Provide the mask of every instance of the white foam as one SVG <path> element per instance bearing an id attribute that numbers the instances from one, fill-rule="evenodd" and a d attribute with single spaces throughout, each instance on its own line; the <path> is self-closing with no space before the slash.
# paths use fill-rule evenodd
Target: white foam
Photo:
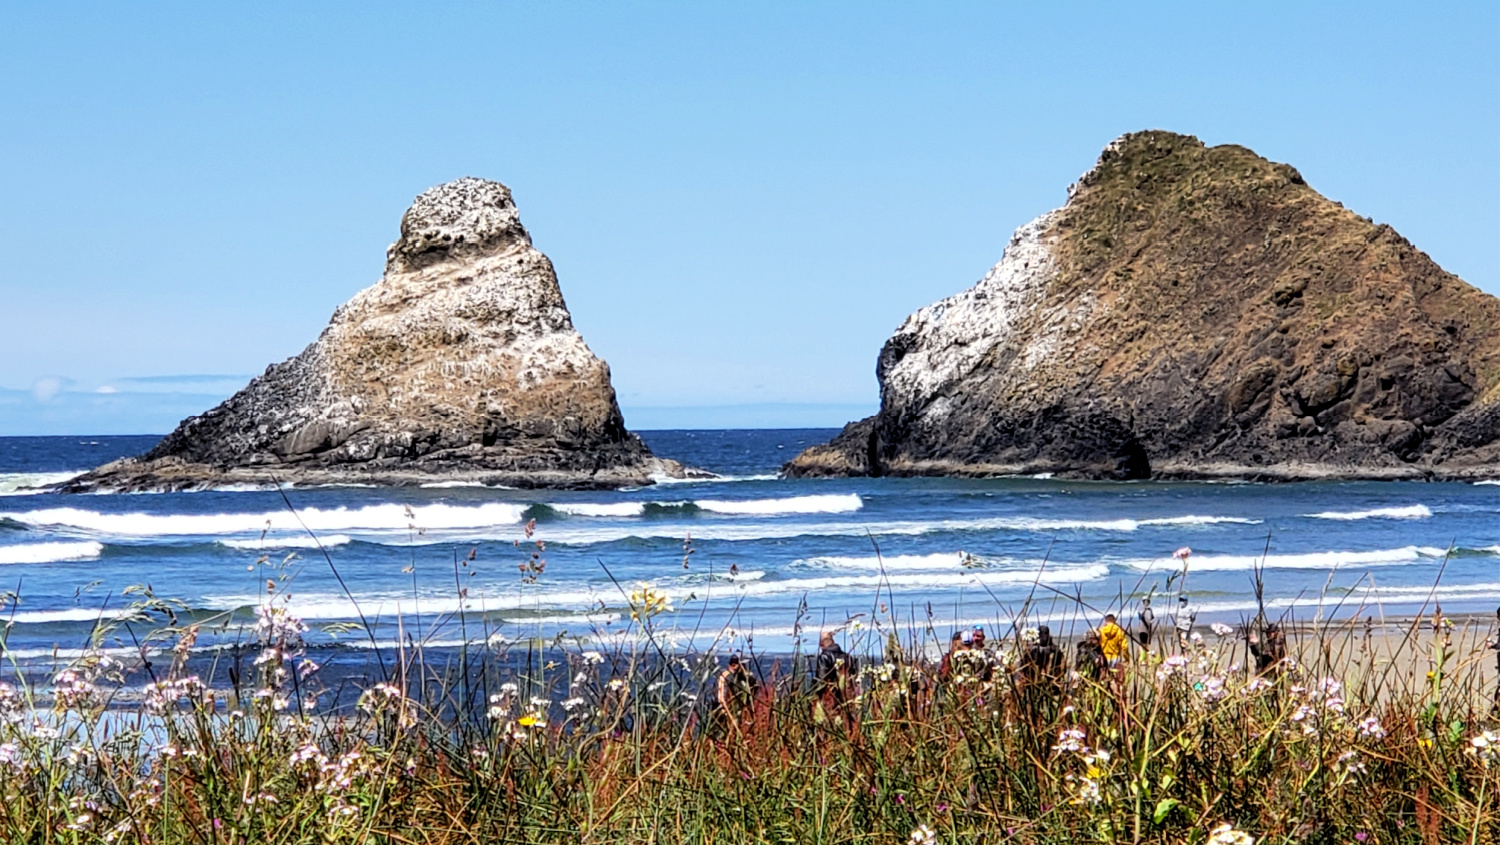
<path id="1" fill-rule="evenodd" d="M 861 569 L 878 571 L 883 568 L 887 571 L 902 570 L 936 571 L 961 569 L 964 559 L 963 553 L 947 552 L 921 555 L 865 556 L 819 556 L 794 560 L 792 565 L 796 565 L 842 569 Z"/>
<path id="2" fill-rule="evenodd" d="M 645 510 L 645 503 L 637 502 L 621 502 L 619 503 L 546 503 L 548 507 L 559 512 L 576 516 L 595 517 L 634 517 L 641 516 Z"/>
<path id="3" fill-rule="evenodd" d="M 661 486 L 683 484 L 711 484 L 764 481 L 774 481 L 782 478 L 777 474 L 756 474 L 740 476 L 715 474 L 709 477 L 687 477 L 681 478 L 673 477 L 662 474 L 654 474 L 651 478 L 655 486 Z"/>
<path id="4" fill-rule="evenodd" d="M 205 536 L 254 533 L 266 530 L 291 534 L 303 531 L 303 526 L 318 532 L 343 531 L 405 532 L 411 527 L 436 530 L 479 529 L 520 523 L 525 507 L 509 503 L 490 503 L 468 506 L 437 504 L 410 507 L 411 517 L 403 504 L 387 503 L 350 509 L 345 507 L 326 509 L 311 507 L 299 510 L 296 515 L 284 510 L 258 513 L 185 514 L 109 513 L 68 507 L 13 513 L 10 518 L 29 525 L 72 529 L 110 536 L 137 537 L 177 536 Z"/>
<path id="5" fill-rule="evenodd" d="M 1491 479 L 1493 480 L 1480 480 L 1473 483 L 1475 485 L 1500 485 L 1500 480 Z"/>
<path id="6" fill-rule="evenodd" d="M 1390 519 L 1424 519 L 1432 516 L 1432 512 L 1427 506 L 1420 504 L 1410 506 L 1381 508 L 1363 511 L 1345 512 L 1322 512 L 1302 515 L 1311 518 L 1345 521 L 1350 521 L 1377 518 Z"/>
<path id="7" fill-rule="evenodd" d="M 340 546 L 352 542 L 348 535 L 334 534 L 315 539 L 307 536 L 295 537 L 269 537 L 252 539 L 230 539 L 216 541 L 222 545 L 233 549 L 246 550 L 277 549 L 317 549 L 320 545 L 325 548 Z"/>
<path id="8" fill-rule="evenodd" d="M 489 484 L 477 481 L 465 480 L 447 480 L 443 481 L 422 483 L 419 487 L 427 489 L 446 489 L 469 488 L 500 490 L 514 490 L 515 488 L 503 485 Z"/>
<path id="9" fill-rule="evenodd" d="M 1196 525 L 1233 524 L 1255 525 L 1260 524 L 1262 520 L 1234 517 L 1189 515 L 1180 517 L 1146 519 L 1138 521 L 1141 526 Z"/>
<path id="10" fill-rule="evenodd" d="M 59 622 L 91 622 L 97 620 L 111 620 L 126 613 L 119 610 L 103 610 L 96 608 L 70 607 L 71 608 L 35 611 L 0 612 L 0 621 L 21 624 L 37 624 Z"/>
<path id="11" fill-rule="evenodd" d="M 0 496 L 16 496 L 31 495 L 43 492 L 41 489 L 60 484 L 78 476 L 85 471 L 67 471 L 61 472 L 12 473 L 0 473 Z"/>
<path id="12" fill-rule="evenodd" d="M 74 542 L 47 542 L 0 546 L 0 564 L 35 564 L 96 559 L 102 553 L 103 545 L 96 541 L 76 541 Z"/>
<path id="13" fill-rule="evenodd" d="M 429 596 L 369 595 L 356 597 L 366 618 L 388 620 L 415 615 L 453 614 L 461 609 L 468 614 L 522 610 L 571 610 L 575 613 L 589 613 L 579 609 L 617 608 L 626 604 L 620 590 L 611 585 L 586 586 L 581 589 L 565 589 L 545 584 L 492 594 L 474 593 L 463 600 L 447 594 Z M 695 596 L 699 601 L 714 597 L 750 596 L 759 597 L 853 589 L 861 593 L 890 585 L 897 589 L 908 587 L 932 589 L 1030 584 L 1038 579 L 1035 570 L 940 573 L 896 573 L 878 581 L 867 575 L 818 577 L 767 581 L 759 578 L 734 581 L 730 583 L 666 584 L 657 587 L 677 604 Z M 305 620 L 344 620 L 357 618 L 355 607 L 346 597 L 334 594 L 291 596 L 290 611 Z M 1059 566 L 1042 573 L 1042 583 L 1067 584 L 1099 580 L 1108 576 L 1108 568 L 1101 564 Z M 259 604 L 261 597 L 250 595 L 230 595 L 208 598 L 205 602 L 211 607 L 225 610 Z M 532 618 L 513 621 L 522 624 L 536 621 Z"/>
<path id="14" fill-rule="evenodd" d="M 546 524 L 538 528 L 538 538 L 551 543 L 578 545 L 607 543 L 632 538 L 682 539 L 688 535 L 700 540 L 752 540 L 812 537 L 916 536 L 945 532 L 972 532 L 1002 530 L 1039 533 L 1062 531 L 1134 532 L 1140 523 L 1128 519 L 1104 521 L 1039 519 L 1022 517 L 951 520 L 916 520 L 873 522 L 720 521 L 668 522 L 652 521 L 629 525 Z M 430 532 L 415 542 L 421 544 L 484 540 L 512 541 L 515 532 L 498 533 L 477 531 Z"/>
<path id="15" fill-rule="evenodd" d="M 833 513 L 848 513 L 856 511 L 863 507 L 863 502 L 856 493 L 844 494 L 809 495 L 783 498 L 735 501 L 725 500 L 698 500 L 693 503 L 701 510 L 722 514 L 737 515 L 767 515 Z"/>
<path id="16" fill-rule="evenodd" d="M 100 654 L 119 658 L 124 657 L 140 657 L 142 653 L 140 649 L 128 647 L 82 648 L 43 647 L 31 648 L 7 648 L 3 651 L 6 661 L 15 660 L 20 661 L 53 658 L 64 661 L 71 661 Z M 147 648 L 146 655 L 157 655 L 162 651 L 158 648 Z"/>
<path id="17" fill-rule="evenodd" d="M 1408 546 L 1394 549 L 1366 551 L 1325 551 L 1295 554 L 1275 554 L 1263 557 L 1258 555 L 1192 555 L 1188 562 L 1188 572 L 1215 571 L 1249 571 L 1258 565 L 1268 569 L 1340 569 L 1401 564 L 1442 557 L 1446 550 L 1429 547 Z M 1129 560 L 1121 563 L 1136 570 L 1180 571 L 1182 565 L 1177 560 L 1163 558 L 1152 560 Z"/>

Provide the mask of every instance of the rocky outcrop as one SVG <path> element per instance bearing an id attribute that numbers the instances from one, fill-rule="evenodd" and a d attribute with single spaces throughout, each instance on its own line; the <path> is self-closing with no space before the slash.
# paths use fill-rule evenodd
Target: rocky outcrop
<path id="1" fill-rule="evenodd" d="M 71 482 L 69 489 L 171 489 L 239 482 L 366 483 L 403 484 L 445 479 L 531 487 L 608 487 L 649 484 L 654 474 L 682 472 L 676 464 L 655 459 L 640 439 L 626 431 L 605 363 L 592 353 L 573 326 L 550 260 L 533 247 L 506 186 L 495 182 L 466 177 L 421 194 L 402 218 L 400 238 L 388 252 L 384 278 L 337 309 L 322 335 L 298 356 L 273 366 L 220 406 L 184 422 L 147 455 L 109 464 Z"/>
<path id="2" fill-rule="evenodd" d="M 846 428 L 833 442 L 807 450 L 786 466 L 787 475 L 988 475 L 1046 473 L 1089 478 L 1461 478 L 1500 471 L 1500 304 L 1441 268 L 1386 225 L 1377 225 L 1316 193 L 1295 169 L 1234 145 L 1207 147 L 1192 137 L 1151 130 L 1124 136 L 1107 147 L 1092 170 L 1070 189 L 1067 204 L 1018 229 L 999 263 L 973 288 L 915 312 L 899 327 L 878 356 L 881 411 Z"/>

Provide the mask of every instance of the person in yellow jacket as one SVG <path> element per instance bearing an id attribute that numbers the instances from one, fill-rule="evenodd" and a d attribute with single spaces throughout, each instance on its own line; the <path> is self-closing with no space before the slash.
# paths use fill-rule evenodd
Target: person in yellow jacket
<path id="1" fill-rule="evenodd" d="M 1113 669 L 1119 666 L 1120 660 L 1124 657 L 1127 647 L 1127 635 L 1117 622 L 1114 614 L 1107 614 L 1103 624 L 1099 630 L 1100 647 L 1108 666 Z"/>

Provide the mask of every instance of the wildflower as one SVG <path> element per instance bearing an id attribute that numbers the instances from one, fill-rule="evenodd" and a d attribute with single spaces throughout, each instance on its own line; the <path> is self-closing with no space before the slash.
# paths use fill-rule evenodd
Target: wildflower
<path id="1" fill-rule="evenodd" d="M 254 631 L 260 643 L 267 646 L 275 644 L 289 648 L 295 648 L 302 645 L 302 634 L 310 630 L 301 619 L 291 614 L 286 606 L 267 603 L 256 609 L 257 619 Z"/>
<path id="2" fill-rule="evenodd" d="M 1036 643 L 1039 639 L 1039 631 L 1037 627 L 1028 627 L 1021 632 L 1022 640 L 1027 643 Z"/>
<path id="3" fill-rule="evenodd" d="M 602 664 L 604 658 L 600 652 L 591 650 L 583 652 L 580 656 L 585 663 L 592 665 Z"/>
<path id="4" fill-rule="evenodd" d="M 539 714 L 532 713 L 523 716 L 517 720 L 518 724 L 524 727 L 533 728 L 545 728 L 546 724 L 543 718 Z"/>
<path id="5" fill-rule="evenodd" d="M 1358 752 L 1354 750 L 1347 750 L 1338 756 L 1333 766 L 1334 770 L 1352 774 L 1357 772 L 1362 773 L 1366 771 L 1366 767 Z"/>
<path id="6" fill-rule="evenodd" d="M 1252 846 L 1255 841 L 1248 833 L 1239 830 L 1229 823 L 1223 823 L 1212 830 L 1206 843 L 1210 846 Z"/>
<path id="7" fill-rule="evenodd" d="M 304 762 L 310 761 L 316 763 L 320 768 L 327 763 L 327 759 L 315 744 L 305 744 L 294 751 L 290 759 L 290 766 L 295 767 Z"/>
<path id="8" fill-rule="evenodd" d="M 911 834 L 908 846 L 934 846 L 937 842 L 935 830 L 924 824 L 918 826 Z"/>
<path id="9" fill-rule="evenodd" d="M 1215 622 L 1210 625 L 1210 629 L 1218 636 L 1223 637 L 1230 635 L 1234 632 L 1232 627 L 1223 623 Z"/>
<path id="10" fill-rule="evenodd" d="M 643 621 L 663 612 L 669 612 L 673 610 L 669 597 L 663 592 L 648 584 L 643 584 L 630 594 L 629 599 L 631 607 L 631 619 Z"/>
<path id="11" fill-rule="evenodd" d="M 10 767 L 13 770 L 19 772 L 25 768 L 25 763 L 19 748 L 15 743 L 7 742 L 0 745 L 0 763 Z"/>
<path id="12" fill-rule="evenodd" d="M 88 813 L 84 813 L 77 816 L 72 823 L 65 826 L 66 830 L 79 831 L 89 826 L 92 821 L 92 815 Z"/>
<path id="13" fill-rule="evenodd" d="M 1058 743 L 1051 748 L 1056 752 L 1084 752 L 1087 748 L 1084 742 L 1086 735 L 1082 729 L 1071 728 L 1060 731 Z"/>
<path id="14" fill-rule="evenodd" d="M 1102 795 L 1099 782 L 1096 777 L 1077 777 L 1071 774 L 1066 777 L 1066 781 L 1076 786 L 1077 794 L 1070 802 L 1070 804 L 1081 805 L 1081 804 L 1094 805 L 1102 801 Z"/>
<path id="15" fill-rule="evenodd" d="M 1163 662 L 1162 666 L 1157 669 L 1156 673 L 1158 680 L 1164 680 L 1175 675 L 1185 674 L 1187 666 L 1187 660 L 1184 656 L 1178 655 L 1173 655 L 1166 658 Z"/>
<path id="16" fill-rule="evenodd" d="M 585 704 L 585 700 L 579 696 L 562 701 L 561 705 L 565 711 L 570 712 Z"/>
<path id="17" fill-rule="evenodd" d="M 1178 549 L 1172 553 L 1172 558 L 1183 561 L 1185 566 L 1193 551 L 1188 547 L 1185 546 Z"/>
<path id="18" fill-rule="evenodd" d="M 1361 721 L 1357 726 L 1357 731 L 1361 737 L 1373 739 L 1380 739 L 1385 737 L 1386 733 L 1377 717 L 1371 716 Z"/>
<path id="19" fill-rule="evenodd" d="M 1223 698 L 1227 692 L 1223 678 L 1217 677 L 1206 677 L 1199 684 L 1195 685 L 1195 689 L 1203 699 L 1209 702 L 1216 702 Z"/>
<path id="20" fill-rule="evenodd" d="M 1487 730 L 1472 738 L 1469 747 L 1465 752 L 1486 767 L 1500 759 L 1500 736 L 1494 731 Z"/>

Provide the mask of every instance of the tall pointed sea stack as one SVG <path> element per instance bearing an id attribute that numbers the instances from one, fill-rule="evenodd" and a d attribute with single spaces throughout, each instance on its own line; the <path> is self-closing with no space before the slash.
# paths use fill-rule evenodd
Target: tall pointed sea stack
<path id="1" fill-rule="evenodd" d="M 655 473 L 681 471 L 674 463 L 655 459 L 639 438 L 627 432 L 611 384 L 608 366 L 593 354 L 573 326 L 550 260 L 534 247 L 505 185 L 466 177 L 422 193 L 402 218 L 400 239 L 389 249 L 383 279 L 338 308 L 321 336 L 298 356 L 273 366 L 222 405 L 184 422 L 147 455 L 107 465 L 70 483 L 72 489 L 169 489 L 226 483 L 265 482 L 412 484 L 436 480 L 466 480 L 515 486 L 596 488 L 648 484 Z"/>
<path id="2" fill-rule="evenodd" d="M 1500 301 L 1447 273 L 1388 226 L 1374 224 L 1313 191 L 1296 170 L 1232 145 L 1207 148 L 1197 138 L 1150 130 L 1124 136 L 1107 147 L 1096 164 L 1070 191 L 1067 204 L 1018 229 L 1000 261 L 974 288 L 917 311 L 898 329 L 879 354 L 880 412 L 847 427 L 833 442 L 806 450 L 786 467 L 788 475 L 985 475 L 1049 473 L 1089 478 L 1464 478 L 1500 472 Z"/>

